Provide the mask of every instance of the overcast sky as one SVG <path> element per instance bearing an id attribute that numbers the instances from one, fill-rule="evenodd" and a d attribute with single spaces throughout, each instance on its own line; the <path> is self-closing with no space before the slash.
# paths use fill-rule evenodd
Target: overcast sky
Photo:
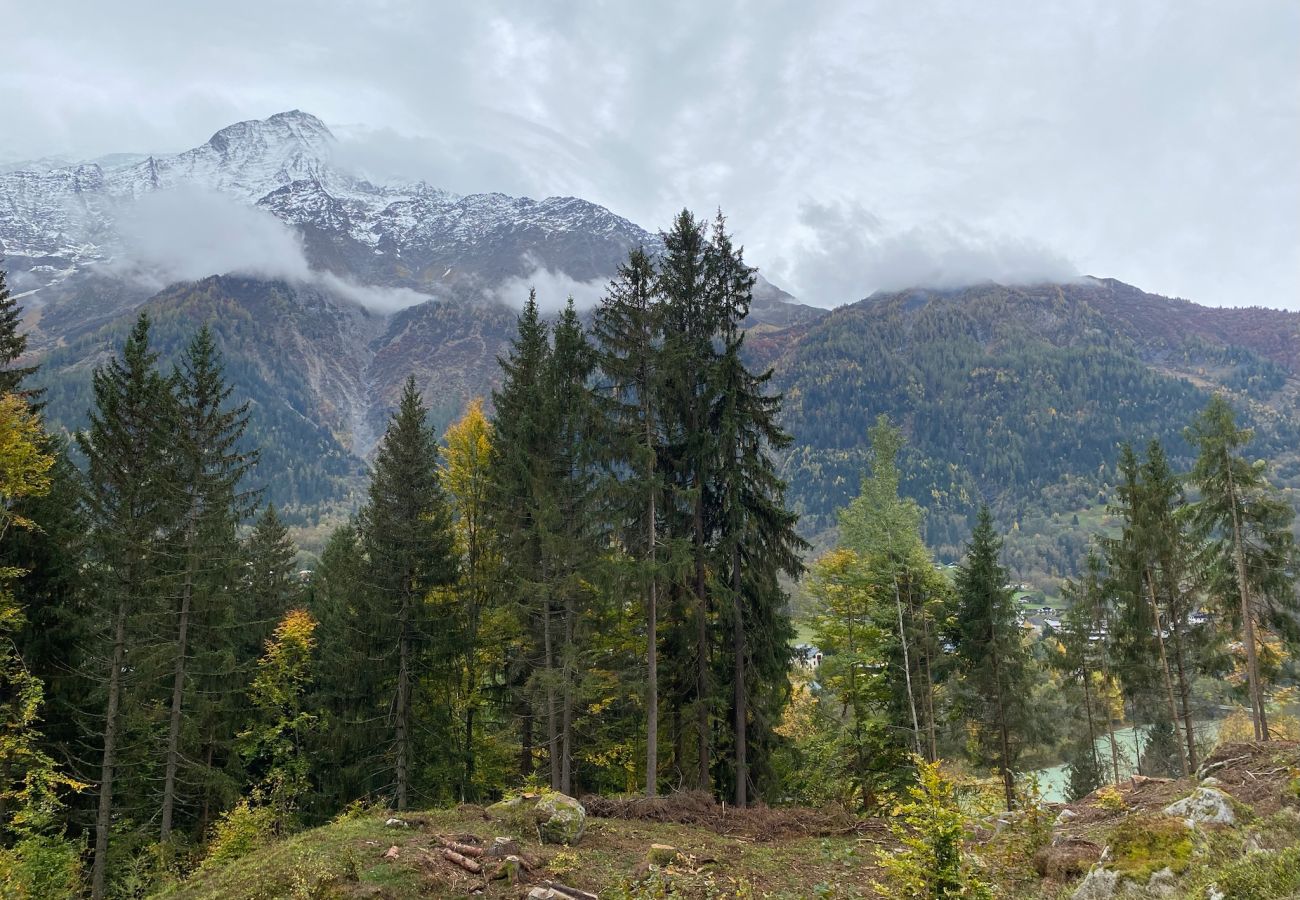
<path id="1" fill-rule="evenodd" d="M 322 117 L 344 140 L 344 151 L 375 176 L 408 174 L 453 191 L 582 195 L 653 230 L 685 204 L 704 214 L 721 205 L 755 265 L 803 299 L 825 305 L 857 299 L 880 287 L 1096 274 L 1212 304 L 1300 307 L 1300 3 L 1290 0 L 1157 0 L 985 2 L 578 2 L 464 3 L 229 0 L 164 4 L 131 0 L 0 0 L 5 50 L 0 72 L 0 157 L 93 156 L 120 151 L 176 151 L 196 145 L 230 122 L 299 107 Z"/>

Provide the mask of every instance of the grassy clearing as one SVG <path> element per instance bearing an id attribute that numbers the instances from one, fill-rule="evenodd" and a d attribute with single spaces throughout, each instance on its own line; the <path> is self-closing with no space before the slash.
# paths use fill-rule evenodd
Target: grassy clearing
<path id="1" fill-rule="evenodd" d="M 154 895 L 159 900 L 269 900 L 273 898 L 448 898 L 468 896 L 518 898 L 522 887 L 471 875 L 442 859 L 435 836 L 474 835 L 487 841 L 500 835 L 519 839 L 525 857 L 537 865 L 528 881 L 551 879 L 611 898 L 647 898 L 662 896 L 656 883 L 637 884 L 648 874 L 646 860 L 651 843 L 671 844 L 681 852 L 680 861 L 660 872 L 657 881 L 670 883 L 673 897 L 855 898 L 877 896 L 871 889 L 877 836 L 792 837 L 769 842 L 673 823 L 592 819 L 580 844 L 571 848 L 547 846 L 489 819 L 476 807 L 464 807 L 409 816 L 410 828 L 385 827 L 386 814 L 367 815 L 318 828 L 266 846 L 241 859 L 200 871 Z M 398 848 L 396 858 L 385 858 L 391 846 Z"/>

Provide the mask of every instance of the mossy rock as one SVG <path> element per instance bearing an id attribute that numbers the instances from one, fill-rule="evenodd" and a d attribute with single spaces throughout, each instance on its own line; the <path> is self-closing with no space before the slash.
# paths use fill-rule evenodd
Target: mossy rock
<path id="1" fill-rule="evenodd" d="M 1169 816 L 1132 816 L 1120 822 L 1112 831 L 1109 838 L 1110 855 L 1109 864 L 1117 873 L 1143 883 L 1154 873 L 1167 867 L 1178 875 L 1189 867 L 1194 848 L 1193 833 L 1181 819 Z"/>
<path id="2" fill-rule="evenodd" d="M 586 811 L 580 802 L 574 798 L 557 792 L 544 794 L 537 802 L 534 808 L 539 839 L 544 843 L 570 845 L 576 844 L 585 832 Z"/>

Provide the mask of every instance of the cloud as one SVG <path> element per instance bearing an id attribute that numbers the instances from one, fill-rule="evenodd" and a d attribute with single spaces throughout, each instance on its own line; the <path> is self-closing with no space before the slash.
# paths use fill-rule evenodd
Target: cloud
<path id="1" fill-rule="evenodd" d="M 1296 90 L 1295 34 L 1300 33 L 1300 2 L 1253 0 L 1231 6 L 1204 0 L 1061 4 L 1011 0 L 990 4 L 901 4 L 880 0 L 830 0 L 820 3 L 665 0 L 658 4 L 574 4 L 551 0 L 446 4 L 383 0 L 381 14 L 361 15 L 345 0 L 173 4 L 166 17 L 144 0 L 8 3 L 0 155 L 93 157 L 112 151 L 174 151 L 195 145 L 225 124 L 297 107 L 322 117 L 369 172 L 423 177 L 444 190 L 583 196 L 653 230 L 685 205 L 705 214 L 721 205 L 744 242 L 749 260 L 776 275 L 775 259 L 792 266 L 811 234 L 801 220 L 802 198 L 837 198 L 869 208 L 888 223 L 963 223 L 939 229 L 1027 237 L 1067 253 L 1081 270 L 1208 302 L 1300 305 L 1300 171 L 1300 91 Z"/>
<path id="2" fill-rule="evenodd" d="M 165 283 L 181 280 L 194 280 L 214 274 L 240 274 L 302 282 L 310 279 L 311 274 L 299 236 L 270 213 L 226 196 L 185 186 L 146 195 L 127 206 L 118 219 L 127 261 L 143 275 Z"/>
<path id="3" fill-rule="evenodd" d="M 523 261 L 532 268 L 526 276 L 508 278 L 497 286 L 485 292 L 487 297 L 513 307 L 522 307 L 528 296 L 530 290 L 535 290 L 539 309 L 550 312 L 562 309 L 571 296 L 579 309 L 590 308 L 601 301 L 608 283 L 601 279 L 578 281 L 561 272 L 545 268 L 527 255 Z"/>
<path id="4" fill-rule="evenodd" d="M 192 187 L 184 186 L 150 193 L 124 207 L 117 222 L 124 242 L 123 255 L 112 263 L 117 270 L 156 290 L 174 281 L 190 281 L 218 274 L 238 274 L 315 286 L 370 309 L 386 314 L 433 299 L 410 289 L 361 285 L 330 272 L 312 270 L 297 232 L 270 213 L 230 197 Z"/>
<path id="5" fill-rule="evenodd" d="M 896 290 L 911 287 L 955 288 L 986 281 L 1013 285 L 1070 280 L 1078 276 L 1076 268 L 1065 258 L 1039 242 L 936 222 L 900 228 L 889 224 L 859 204 L 849 202 L 821 203 L 808 201 L 800 209 L 799 220 L 804 236 L 799 250 L 790 261 L 779 261 L 777 269 L 803 301 L 821 305 L 835 305 L 860 299 L 877 290 Z"/>

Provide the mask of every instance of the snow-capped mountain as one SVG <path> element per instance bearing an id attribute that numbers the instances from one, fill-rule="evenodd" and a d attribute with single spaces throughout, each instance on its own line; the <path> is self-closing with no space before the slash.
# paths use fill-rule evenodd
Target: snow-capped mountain
<path id="1" fill-rule="evenodd" d="M 439 287 L 488 290 L 505 279 L 544 269 L 581 281 L 607 277 L 631 245 L 657 243 L 656 236 L 597 205 L 576 198 L 550 198 L 540 201 L 494 193 L 459 196 L 421 182 L 376 185 L 334 164 L 336 140 L 326 125 L 313 115 L 297 110 L 223 127 L 203 145 L 175 155 L 131 159 L 117 166 L 96 162 L 46 168 L 39 165 L 0 173 L 0 249 L 20 290 L 40 290 L 91 264 L 131 255 L 120 226 L 141 200 L 161 191 L 186 189 L 225 196 L 268 212 L 298 231 L 311 264 L 363 283 L 407 287 L 437 295 Z"/>

